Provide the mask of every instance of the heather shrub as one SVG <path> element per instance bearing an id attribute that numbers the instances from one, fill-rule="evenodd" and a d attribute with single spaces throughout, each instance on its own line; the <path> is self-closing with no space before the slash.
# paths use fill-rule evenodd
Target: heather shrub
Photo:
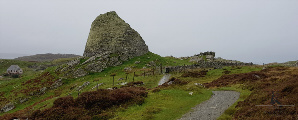
<path id="1" fill-rule="evenodd" d="M 181 85 L 185 85 L 189 83 L 188 81 L 184 81 L 176 78 L 174 77 L 171 78 L 167 81 L 169 82 L 166 82 L 159 86 L 159 88 L 163 88 L 171 86 Z"/>
<path id="2" fill-rule="evenodd" d="M 53 107 L 62 107 L 63 108 L 74 107 L 75 103 L 74 105 L 74 101 L 73 97 L 62 97 L 57 99 L 56 99 L 53 104 Z"/>
<path id="3" fill-rule="evenodd" d="M 109 108 L 120 105 L 126 106 L 132 104 L 143 104 L 144 100 L 148 93 L 145 90 L 147 89 L 140 87 L 126 87 L 112 90 L 102 89 L 95 91 L 85 92 L 81 94 L 75 99 L 72 97 L 62 97 L 55 100 L 53 107 L 42 111 L 38 110 L 33 112 L 31 115 L 31 119 L 57 119 L 66 120 L 95 119 L 93 120 L 100 119 L 107 119 L 112 118 L 113 114 L 109 111 L 114 110 Z"/>
<path id="4" fill-rule="evenodd" d="M 110 99 L 108 95 L 108 93 L 112 90 L 101 89 L 97 91 L 86 92 L 82 93 L 76 100 L 75 103 L 80 107 L 82 107 L 86 109 L 92 109 L 92 107 L 99 107 L 101 109 L 105 109 L 111 106 L 112 105 L 112 101 L 110 101 Z"/>
<path id="5" fill-rule="evenodd" d="M 156 92 L 162 91 L 158 88 L 156 88 L 151 91 L 154 93 L 158 93 Z"/>
<path id="6" fill-rule="evenodd" d="M 203 77 L 206 75 L 207 75 L 208 70 L 207 72 L 207 70 L 203 70 L 199 71 L 193 71 L 195 72 L 189 71 L 181 75 L 181 77 L 192 77 L 196 78 Z"/>
<path id="7" fill-rule="evenodd" d="M 110 99 L 113 103 L 114 105 L 118 105 L 122 103 L 126 102 L 132 99 L 133 99 L 133 94 L 129 92 L 126 88 L 121 88 L 123 89 L 116 89 L 109 93 Z"/>

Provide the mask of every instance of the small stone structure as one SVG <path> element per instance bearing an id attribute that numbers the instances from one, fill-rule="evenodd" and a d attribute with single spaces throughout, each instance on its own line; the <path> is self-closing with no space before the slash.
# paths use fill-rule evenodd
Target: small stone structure
<path id="1" fill-rule="evenodd" d="M 10 75 L 19 75 L 23 74 L 23 70 L 17 65 L 12 65 L 7 69 L 7 73 Z"/>
<path id="2" fill-rule="evenodd" d="M 199 54 L 195 55 L 191 57 L 190 62 L 194 62 L 205 61 L 214 61 L 215 53 L 216 52 L 209 51 L 211 52 L 208 51 L 203 53 L 202 52 Z"/>

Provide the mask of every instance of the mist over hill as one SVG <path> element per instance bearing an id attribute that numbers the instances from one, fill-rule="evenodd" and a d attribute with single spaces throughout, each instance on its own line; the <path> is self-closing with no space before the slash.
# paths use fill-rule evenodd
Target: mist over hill
<path id="1" fill-rule="evenodd" d="M 14 59 L 18 57 L 26 56 L 30 55 L 28 54 L 14 53 L 0 53 L 0 59 Z"/>
<path id="2" fill-rule="evenodd" d="M 68 58 L 79 57 L 79 55 L 71 54 L 57 54 L 48 53 L 44 54 L 39 54 L 28 56 L 26 56 L 15 58 L 15 60 L 28 61 L 36 61 L 40 62 L 47 61 L 51 61 L 55 59 L 64 58 Z"/>

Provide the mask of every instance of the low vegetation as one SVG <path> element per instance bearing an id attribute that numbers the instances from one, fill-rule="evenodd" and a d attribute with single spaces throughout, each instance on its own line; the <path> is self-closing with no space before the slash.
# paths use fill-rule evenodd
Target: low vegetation
<path id="1" fill-rule="evenodd" d="M 113 90 L 101 89 L 97 91 L 85 92 L 81 94 L 75 99 L 71 96 L 63 97 L 56 99 L 53 104 L 53 107 L 43 110 L 44 111 L 37 110 L 32 114 L 31 119 L 54 119 L 52 118 L 59 119 L 69 119 L 67 120 L 74 119 L 107 119 L 113 117 L 110 111 L 113 111 L 113 107 L 128 107 L 128 105 L 133 104 L 141 105 L 144 101 L 144 99 L 147 95 L 145 88 L 139 87 L 126 87 Z"/>
<path id="2" fill-rule="evenodd" d="M 210 83 L 206 83 L 205 86 L 210 87 L 216 87 L 231 86 L 236 89 L 235 85 L 238 85 L 237 89 L 238 88 L 251 91 L 251 94 L 243 101 L 241 101 L 236 105 L 232 107 L 235 107 L 228 110 L 233 112 L 225 113 L 232 115 L 234 119 L 295 119 L 297 116 L 297 106 L 294 105 L 298 102 L 297 94 L 298 92 L 298 68 L 280 67 L 269 67 L 269 68 L 256 72 L 229 75 L 225 75 L 216 80 L 215 80 Z"/>
<path id="3" fill-rule="evenodd" d="M 70 59 L 74 58 L 79 57 L 79 55 L 69 54 L 55 54 L 49 53 L 45 54 L 39 54 L 28 56 L 19 57 L 14 60 L 27 61 L 43 62 L 48 61 L 48 62 L 58 59 L 67 59 L 71 58 Z"/>
<path id="4" fill-rule="evenodd" d="M 16 108 L 6 113 L 0 113 L 0 119 L 6 119 L 15 117 L 27 118 L 29 117 L 37 119 L 41 118 L 46 119 L 56 118 L 63 119 L 147 119 L 177 119 L 189 111 L 196 105 L 210 98 L 213 90 L 233 90 L 241 92 L 240 99 L 223 114 L 219 119 L 244 119 L 248 118 L 255 119 L 247 115 L 260 115 L 267 116 L 260 112 L 266 108 L 258 107 L 253 108 L 260 113 L 254 114 L 247 109 L 257 104 L 270 104 L 271 93 L 263 91 L 266 87 L 274 89 L 281 92 L 279 102 L 283 104 L 290 104 L 297 103 L 295 96 L 297 92 L 297 87 L 291 85 L 288 81 L 296 84 L 297 72 L 297 68 L 278 67 L 268 68 L 264 70 L 259 66 L 233 66 L 220 69 L 207 68 L 203 69 L 192 69 L 184 71 L 181 73 L 171 73 L 172 78 L 167 82 L 158 87 L 158 82 L 164 75 L 159 73 L 166 70 L 158 68 L 160 65 L 167 66 L 187 65 L 191 64 L 188 59 L 180 59 L 172 57 L 161 57 L 151 52 L 124 62 L 121 66 L 110 67 L 99 73 L 89 73 L 87 76 L 75 78 L 65 78 L 59 73 L 55 72 L 56 66 L 49 67 L 42 71 L 36 71 L 27 67 L 33 64 L 52 64 L 54 63 L 33 63 L 18 61 L 17 62 L 23 63 L 19 66 L 32 71 L 32 74 L 25 74 L 19 78 L 0 80 L 0 95 L 1 108 L 10 101 L 19 101 L 20 99 L 28 98 L 28 100 L 20 104 L 16 104 Z M 50 89 L 53 84 L 60 79 L 63 84 L 58 88 Z M 291 119 L 293 115 L 292 112 L 293 107 L 284 108 L 289 113 L 287 118 Z M 69 60 L 55 60 L 56 64 L 66 62 Z M 47 88 L 44 93 L 40 93 L 42 88 Z M 7 62 L 12 62 L 8 59 Z M 266 111 L 269 113 L 273 111 Z"/>

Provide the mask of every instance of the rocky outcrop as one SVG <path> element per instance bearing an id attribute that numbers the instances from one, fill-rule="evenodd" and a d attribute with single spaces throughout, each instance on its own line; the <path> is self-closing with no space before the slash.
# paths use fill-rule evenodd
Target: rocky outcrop
<path id="1" fill-rule="evenodd" d="M 103 71 L 107 67 L 120 65 L 124 62 L 134 57 L 143 55 L 149 52 L 148 47 L 138 32 L 131 28 L 130 25 L 123 20 L 113 11 L 107 13 L 99 15 L 92 23 L 90 31 L 86 45 L 83 57 L 80 57 L 68 63 L 57 68 L 55 72 L 62 72 L 67 77 L 81 77 L 86 75 L 92 72 L 99 72 Z"/>
<path id="2" fill-rule="evenodd" d="M 91 26 L 90 32 L 88 38 L 85 49 L 84 54 L 85 57 L 91 57 L 102 53 L 108 51 L 116 55 L 116 54 L 120 56 L 122 60 L 126 60 L 134 57 L 142 55 L 148 52 L 148 48 L 144 41 L 138 32 L 131 28 L 130 25 L 123 20 L 113 11 L 107 13 L 99 15 L 93 22 Z"/>

